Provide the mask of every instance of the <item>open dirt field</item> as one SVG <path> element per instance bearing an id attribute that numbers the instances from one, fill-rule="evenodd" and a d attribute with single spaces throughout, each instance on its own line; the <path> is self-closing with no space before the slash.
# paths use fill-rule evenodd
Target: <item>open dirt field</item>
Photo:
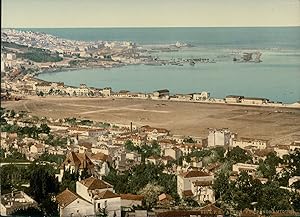
<path id="1" fill-rule="evenodd" d="M 33 115 L 50 117 L 55 118 L 74 117 L 108 122 L 128 124 L 132 121 L 136 125 L 150 125 L 154 127 L 160 127 L 169 129 L 173 134 L 177 134 L 199 136 L 205 138 L 208 132 L 208 128 L 228 128 L 232 131 L 238 133 L 238 137 L 246 137 L 266 139 L 270 139 L 272 144 L 288 144 L 293 141 L 300 140 L 300 109 L 274 108 L 228 105 L 195 103 L 173 102 L 132 99 L 110 99 L 88 98 L 50 97 L 46 98 L 32 97 L 26 100 L 18 101 L 2 102 L 2 106 L 8 109 L 23 110 L 28 111 Z"/>

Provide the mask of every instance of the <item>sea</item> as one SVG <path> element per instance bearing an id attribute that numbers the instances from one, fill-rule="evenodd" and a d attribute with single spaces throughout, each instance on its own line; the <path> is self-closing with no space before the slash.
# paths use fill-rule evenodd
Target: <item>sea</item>
<path id="1" fill-rule="evenodd" d="M 300 101 L 300 27 L 249 27 L 241 28 L 235 27 L 187 28 L 183 27 L 175 28 L 67 28 L 23 29 L 51 34 L 62 38 L 89 41 L 128 41 L 135 42 L 138 46 L 171 45 L 177 42 L 193 45 L 189 47 L 182 48 L 177 52 L 159 52 L 150 54 L 162 59 L 191 58 L 211 58 L 217 63 L 197 63 L 193 66 L 185 63 L 183 66 L 173 65 L 154 66 L 150 65 L 131 65 L 108 69 L 98 68 L 46 73 L 39 74 L 38 78 L 49 81 L 61 81 L 69 85 L 78 86 L 82 83 L 98 88 L 111 86 L 114 91 L 125 90 L 136 92 L 151 92 L 158 89 L 169 89 L 171 93 L 191 93 L 205 91 L 210 92 L 211 97 L 223 98 L 227 95 L 240 95 L 252 97 L 264 97 L 276 102 L 292 103 Z M 260 51 L 262 54 L 260 63 L 238 63 L 233 61 L 233 57 L 239 53 Z"/>

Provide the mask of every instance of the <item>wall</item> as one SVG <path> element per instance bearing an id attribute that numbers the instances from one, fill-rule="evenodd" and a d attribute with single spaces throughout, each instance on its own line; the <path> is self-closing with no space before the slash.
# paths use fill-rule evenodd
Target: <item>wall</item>
<path id="1" fill-rule="evenodd" d="M 77 216 L 79 217 L 87 215 L 94 215 L 94 208 L 92 204 L 79 198 L 78 198 L 66 207 L 64 209 L 60 209 L 60 216 L 63 217 Z M 74 213 L 73 214 L 73 215 L 70 214 Z"/>

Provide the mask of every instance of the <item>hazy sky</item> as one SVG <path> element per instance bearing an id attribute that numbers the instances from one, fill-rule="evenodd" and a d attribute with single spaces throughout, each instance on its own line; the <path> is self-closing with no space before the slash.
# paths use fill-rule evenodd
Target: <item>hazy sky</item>
<path id="1" fill-rule="evenodd" d="M 2 26 L 5 27 L 145 27 L 168 26 L 300 26 L 300 0 L 2 0 Z"/>

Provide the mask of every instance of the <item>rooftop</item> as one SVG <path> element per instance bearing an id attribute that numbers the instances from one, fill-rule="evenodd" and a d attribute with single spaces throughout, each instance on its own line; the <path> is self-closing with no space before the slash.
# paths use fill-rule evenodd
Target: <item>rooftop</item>
<path id="1" fill-rule="evenodd" d="M 108 183 L 104 181 L 93 177 L 88 177 L 90 178 L 85 179 L 79 182 L 88 188 L 88 190 L 105 189 L 114 187 Z"/>

